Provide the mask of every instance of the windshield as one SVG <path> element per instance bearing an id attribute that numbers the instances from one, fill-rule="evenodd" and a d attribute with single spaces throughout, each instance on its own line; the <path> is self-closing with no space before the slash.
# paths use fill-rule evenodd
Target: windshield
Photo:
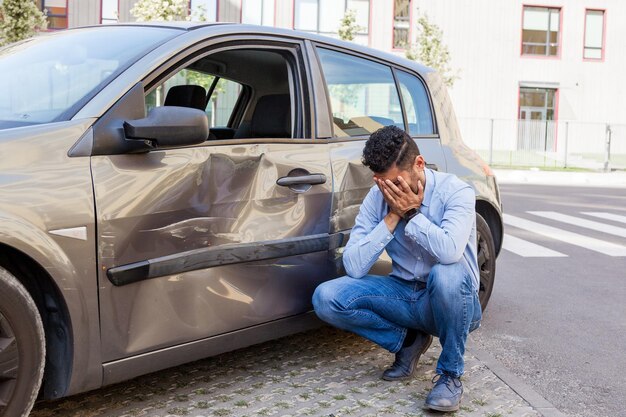
<path id="1" fill-rule="evenodd" d="M 77 105 L 95 94 L 127 67 L 159 44 L 181 32 L 174 29 L 150 27 L 114 26 L 99 27 L 71 30 L 41 36 L 0 48 L 0 129 L 25 125 L 64 120 L 69 118 L 75 113 Z"/>

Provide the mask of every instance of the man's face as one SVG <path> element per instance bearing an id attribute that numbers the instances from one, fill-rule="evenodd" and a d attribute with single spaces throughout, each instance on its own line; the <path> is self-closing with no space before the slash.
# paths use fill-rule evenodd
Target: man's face
<path id="1" fill-rule="evenodd" d="M 413 192 L 417 194 L 418 188 L 418 181 L 421 180 L 424 185 L 423 170 L 425 163 L 422 156 L 418 156 L 414 164 L 410 165 L 407 169 L 401 169 L 394 163 L 390 168 L 390 169 L 383 173 L 378 173 L 374 175 L 374 180 L 380 179 L 381 180 L 389 180 L 398 187 L 401 187 L 397 176 L 401 176 L 406 181 Z"/>

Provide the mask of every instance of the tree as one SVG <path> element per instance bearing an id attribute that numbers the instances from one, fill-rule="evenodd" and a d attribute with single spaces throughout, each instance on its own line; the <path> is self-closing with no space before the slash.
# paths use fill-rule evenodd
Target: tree
<path id="1" fill-rule="evenodd" d="M 139 0 L 130 11 L 133 16 L 139 21 L 166 21 L 189 20 L 189 8 L 188 10 L 189 0 Z"/>
<path id="2" fill-rule="evenodd" d="M 447 47 L 442 41 L 442 31 L 437 25 L 430 22 L 426 14 L 419 14 L 417 21 L 417 42 L 413 44 L 407 49 L 405 54 L 408 59 L 415 60 L 435 69 L 441 74 L 444 82 L 447 86 L 452 86 L 458 77 L 458 71 L 452 71 L 450 67 L 450 55 Z"/>
<path id="3" fill-rule="evenodd" d="M 189 0 L 139 0 L 131 10 L 131 14 L 139 21 L 179 21 L 183 20 L 187 21 L 191 20 L 204 22 L 208 20 L 206 16 L 207 13 L 205 5 L 199 5 L 190 16 L 189 11 Z"/>
<path id="4" fill-rule="evenodd" d="M 47 28 L 47 20 L 45 15 L 37 7 L 34 0 L 4 0 L 0 5 L 0 45 L 3 45 L 32 37 L 38 31 Z"/>
<path id="5" fill-rule="evenodd" d="M 340 21 L 340 26 L 338 32 L 339 37 L 343 40 L 351 41 L 355 38 L 357 33 L 363 28 L 356 24 L 356 10 L 348 9 Z"/>

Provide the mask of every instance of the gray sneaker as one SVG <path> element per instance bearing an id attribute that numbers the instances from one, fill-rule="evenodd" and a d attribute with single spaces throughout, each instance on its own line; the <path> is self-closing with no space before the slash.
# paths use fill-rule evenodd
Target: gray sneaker
<path id="1" fill-rule="evenodd" d="M 433 379 L 434 387 L 428 395 L 425 402 L 426 407 L 434 410 L 446 412 L 458 411 L 463 391 L 463 387 L 460 379 L 444 374 L 438 374 Z"/>
<path id="2" fill-rule="evenodd" d="M 395 355 L 395 360 L 391 367 L 385 370 L 382 375 L 382 380 L 393 381 L 405 379 L 412 377 L 417 365 L 418 360 L 423 353 L 427 351 L 431 344 L 433 339 L 431 335 L 416 330 L 416 336 L 414 342 L 409 346 L 401 348 Z"/>

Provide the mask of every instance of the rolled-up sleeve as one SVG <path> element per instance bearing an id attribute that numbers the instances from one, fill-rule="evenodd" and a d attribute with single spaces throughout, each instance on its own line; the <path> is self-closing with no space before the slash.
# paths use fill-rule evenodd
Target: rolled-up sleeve
<path id="1" fill-rule="evenodd" d="M 380 256 L 387 245 L 394 237 L 390 232 L 383 219 L 377 214 L 376 207 L 376 194 L 377 190 L 373 188 L 368 194 L 364 200 L 355 221 L 355 225 L 351 232 L 350 237 L 343 254 L 343 263 L 348 275 L 354 278 L 360 278 L 367 274 L 370 269 Z"/>
<path id="2" fill-rule="evenodd" d="M 444 211 L 440 226 L 432 222 L 421 212 L 409 222 L 405 229 L 406 236 L 413 240 L 425 249 L 442 264 L 449 264 L 458 262 L 462 257 L 473 227 L 475 219 L 475 193 L 471 187 L 467 186 L 460 189 L 446 199 L 444 206 Z"/>

